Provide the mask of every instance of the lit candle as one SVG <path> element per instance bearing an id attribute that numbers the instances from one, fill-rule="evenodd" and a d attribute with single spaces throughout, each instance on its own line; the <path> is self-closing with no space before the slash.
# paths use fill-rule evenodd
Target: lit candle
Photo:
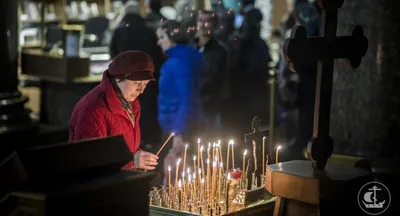
<path id="1" fill-rule="evenodd" d="M 204 149 L 204 146 L 201 146 L 200 150 L 201 154 L 200 153 L 200 158 L 201 162 L 200 160 L 201 165 L 201 169 L 203 172 L 203 176 L 201 177 L 204 177 L 204 167 L 203 154 L 202 153 Z"/>
<path id="2" fill-rule="evenodd" d="M 197 163 L 197 167 L 200 168 L 200 161 L 201 163 L 200 158 L 200 146 L 201 140 L 199 137 L 197 143 L 198 144 L 197 153 L 197 160 L 198 158 Z"/>
<path id="3" fill-rule="evenodd" d="M 199 184 L 199 186 L 201 182 L 201 178 L 203 178 L 202 173 L 202 169 L 200 168 L 198 168 Z"/>
<path id="4" fill-rule="evenodd" d="M 177 187 L 178 183 L 178 179 L 179 167 L 181 159 L 179 158 L 176 164 L 175 179 L 175 187 Z"/>
<path id="5" fill-rule="evenodd" d="M 235 169 L 234 158 L 234 143 L 232 139 L 232 144 L 231 148 L 232 152 L 232 168 Z"/>
<path id="6" fill-rule="evenodd" d="M 231 177 L 230 173 L 228 171 L 227 179 L 226 194 L 226 213 L 230 212 L 229 211 L 229 189 L 230 185 Z"/>
<path id="7" fill-rule="evenodd" d="M 171 166 L 168 166 L 168 196 L 170 199 L 171 195 Z"/>
<path id="8" fill-rule="evenodd" d="M 243 166 L 242 164 L 243 168 L 242 170 L 243 174 L 242 174 L 244 177 L 245 173 L 244 175 L 245 169 L 245 159 L 247 152 L 247 148 L 243 153 Z"/>
<path id="9" fill-rule="evenodd" d="M 208 143 L 207 156 L 208 159 L 210 159 L 211 155 L 210 156 L 211 143 Z"/>
<path id="10" fill-rule="evenodd" d="M 279 151 L 281 148 L 281 146 L 278 146 L 276 152 L 276 164 L 280 163 L 279 162 Z"/>
<path id="11" fill-rule="evenodd" d="M 223 161 L 222 152 L 221 144 L 221 140 L 218 140 L 219 155 L 219 157 L 220 159 L 218 160 L 222 162 Z"/>
<path id="12" fill-rule="evenodd" d="M 234 140 L 230 140 L 228 144 L 227 154 L 226 165 L 226 172 L 230 171 L 229 170 L 229 161 L 230 151 L 230 147 L 233 141 Z"/>
<path id="13" fill-rule="evenodd" d="M 178 185 L 178 207 L 180 211 L 181 209 L 182 195 L 181 186 L 182 188 L 181 180 L 179 180 Z"/>
<path id="14" fill-rule="evenodd" d="M 212 148 L 212 158 L 216 157 L 215 156 L 216 145 L 214 141 Z"/>
<path id="15" fill-rule="evenodd" d="M 217 164 L 215 160 L 213 163 L 212 179 L 211 190 L 211 195 L 210 204 L 211 206 L 214 201 L 215 186 L 216 182 L 216 164 Z"/>
<path id="16" fill-rule="evenodd" d="M 186 143 L 184 151 L 183 168 L 184 171 L 186 168 L 186 158 L 188 146 Z"/>
<path id="17" fill-rule="evenodd" d="M 205 195 L 204 188 L 204 183 L 205 179 L 203 177 L 201 180 L 201 189 L 200 200 L 202 203 L 202 199 Z"/>
<path id="18" fill-rule="evenodd" d="M 188 199 L 190 197 L 192 192 L 191 189 L 191 183 L 192 177 L 191 179 L 191 174 L 188 174 L 188 179 L 187 186 L 188 188 L 186 192 L 187 194 Z"/>
<path id="19" fill-rule="evenodd" d="M 197 185 L 196 180 L 196 172 L 193 172 L 192 176 L 193 184 L 193 191 L 194 197 L 197 197 L 197 190 L 196 183 Z"/>
<path id="20" fill-rule="evenodd" d="M 183 194 L 185 194 L 185 185 L 186 187 L 185 182 L 185 172 L 183 169 L 182 174 L 182 184 Z"/>
<path id="21" fill-rule="evenodd" d="M 265 175 L 265 146 L 266 138 L 264 135 L 262 143 L 262 175 Z"/>
<path id="22" fill-rule="evenodd" d="M 222 176 L 223 163 L 221 162 L 220 161 L 220 166 L 218 180 L 218 205 L 220 205 L 221 188 L 222 180 L 221 178 Z"/>
<path id="23" fill-rule="evenodd" d="M 194 171 L 195 173 L 197 169 L 196 165 L 196 162 L 197 158 L 195 154 L 193 157 L 193 161 Z"/>
<path id="24" fill-rule="evenodd" d="M 208 201 L 209 201 L 210 183 L 210 161 L 211 160 L 207 159 L 207 177 L 206 182 L 207 180 L 206 184 L 207 186 L 206 191 L 206 195 L 205 195 Z"/>

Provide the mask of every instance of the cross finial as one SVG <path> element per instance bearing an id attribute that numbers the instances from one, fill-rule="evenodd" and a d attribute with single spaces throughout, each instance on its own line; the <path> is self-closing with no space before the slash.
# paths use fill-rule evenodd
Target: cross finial
<path id="1" fill-rule="evenodd" d="M 261 121 L 258 116 L 256 116 L 253 118 L 252 125 L 253 133 L 258 132 L 259 132 L 260 129 L 259 129 L 261 125 Z"/>

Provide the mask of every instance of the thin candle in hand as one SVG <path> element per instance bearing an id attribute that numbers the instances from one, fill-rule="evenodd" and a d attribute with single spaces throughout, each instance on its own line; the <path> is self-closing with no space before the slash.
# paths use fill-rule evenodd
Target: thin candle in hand
<path id="1" fill-rule="evenodd" d="M 170 135 L 163 144 L 159 150 L 156 154 L 158 157 L 159 154 L 166 145 L 170 139 L 174 136 L 174 133 L 171 133 Z"/>

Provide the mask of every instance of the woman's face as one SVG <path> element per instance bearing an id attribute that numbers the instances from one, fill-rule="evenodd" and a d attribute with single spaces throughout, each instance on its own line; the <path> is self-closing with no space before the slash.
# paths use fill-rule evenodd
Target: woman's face
<path id="1" fill-rule="evenodd" d="M 158 40 L 157 44 L 161 47 L 164 52 L 168 49 L 174 46 L 175 44 L 175 43 L 171 41 L 167 34 L 165 29 L 163 29 L 159 28 L 156 33 L 157 33 Z"/>
<path id="2" fill-rule="evenodd" d="M 143 93 L 149 81 L 150 80 L 137 81 L 127 80 L 117 81 L 117 83 L 125 99 L 130 102 L 134 101 L 139 95 Z"/>

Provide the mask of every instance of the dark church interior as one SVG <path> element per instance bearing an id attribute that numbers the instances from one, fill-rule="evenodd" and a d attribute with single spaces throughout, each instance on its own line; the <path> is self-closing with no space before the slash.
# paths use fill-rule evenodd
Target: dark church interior
<path id="1" fill-rule="evenodd" d="M 400 7 L 400 0 L 0 0 L 0 66 L 0 216 L 132 216 L 136 215 L 237 216 L 275 216 L 400 215 L 399 206 L 400 158 L 398 154 L 400 126 Z"/>

